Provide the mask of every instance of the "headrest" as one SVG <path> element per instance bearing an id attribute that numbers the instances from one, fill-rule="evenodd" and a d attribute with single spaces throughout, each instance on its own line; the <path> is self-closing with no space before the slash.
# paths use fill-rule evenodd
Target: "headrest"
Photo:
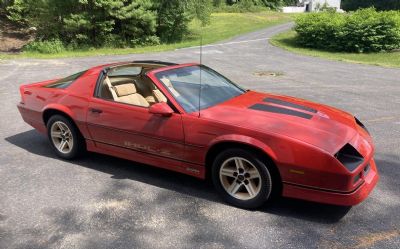
<path id="1" fill-rule="evenodd" d="M 168 78 L 164 77 L 163 76 L 160 80 L 164 83 L 165 86 L 169 88 L 174 86 L 171 85 L 173 84 L 172 83 Z"/>
<path id="2" fill-rule="evenodd" d="M 126 96 L 131 94 L 135 94 L 137 92 L 136 89 L 135 85 L 132 83 L 129 83 L 125 84 L 117 85 L 113 87 L 118 97 Z"/>
<path id="3" fill-rule="evenodd" d="M 171 81 L 167 78 L 165 77 L 163 77 L 160 79 L 164 84 L 170 91 L 175 97 L 179 97 L 180 96 L 179 92 L 177 92 L 173 86 Z"/>

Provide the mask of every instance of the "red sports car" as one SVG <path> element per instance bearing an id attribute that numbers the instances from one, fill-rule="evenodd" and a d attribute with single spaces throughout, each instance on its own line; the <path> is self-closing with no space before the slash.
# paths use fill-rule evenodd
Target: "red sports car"
<path id="1" fill-rule="evenodd" d="M 318 202 L 348 206 L 355 205 L 366 199 L 380 178 L 373 158 L 374 146 L 368 131 L 362 123 L 351 114 L 328 106 L 290 97 L 258 92 L 244 89 L 210 68 L 197 64 L 176 64 L 157 61 L 136 61 L 98 66 L 65 78 L 20 86 L 21 100 L 18 107 L 24 121 L 47 135 L 56 154 L 65 159 L 73 159 L 85 151 L 93 151 L 176 171 L 200 178 L 210 176 L 216 189 L 227 202 L 243 208 L 256 208 L 280 195 Z"/>

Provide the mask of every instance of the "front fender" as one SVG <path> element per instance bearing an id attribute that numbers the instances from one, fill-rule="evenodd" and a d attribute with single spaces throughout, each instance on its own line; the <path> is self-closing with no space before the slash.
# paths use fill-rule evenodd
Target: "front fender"
<path id="1" fill-rule="evenodd" d="M 231 134 L 227 134 L 225 135 L 219 136 L 214 139 L 208 144 L 208 148 L 211 148 L 216 145 L 220 143 L 227 142 L 232 142 L 239 143 L 251 146 L 260 149 L 273 159 L 275 161 L 277 160 L 277 156 L 273 150 L 272 151 L 271 147 L 266 144 L 255 138 L 243 135 Z"/>

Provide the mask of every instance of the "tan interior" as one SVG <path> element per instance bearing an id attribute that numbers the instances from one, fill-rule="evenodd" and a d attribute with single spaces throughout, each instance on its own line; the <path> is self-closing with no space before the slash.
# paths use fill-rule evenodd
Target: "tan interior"
<path id="1" fill-rule="evenodd" d="M 113 100 L 119 102 L 135 105 L 146 107 L 148 107 L 153 104 L 161 102 L 167 102 L 167 98 L 154 84 L 148 77 L 143 75 L 128 77 L 124 76 L 110 77 L 106 76 L 101 85 L 99 96 L 104 99 Z"/>
<path id="2" fill-rule="evenodd" d="M 138 94 L 134 83 L 129 83 L 127 84 L 123 84 L 115 86 L 113 86 L 113 88 L 116 94 L 117 98 L 113 100 L 116 100 L 114 101 L 130 104 L 139 106 L 148 107 L 150 106 L 149 102 L 140 94 L 139 93 Z"/>
<path id="3" fill-rule="evenodd" d="M 172 83 L 168 78 L 164 77 L 160 79 L 164 84 L 170 91 L 175 97 L 181 96 L 180 95 L 175 89 L 172 84 Z"/>

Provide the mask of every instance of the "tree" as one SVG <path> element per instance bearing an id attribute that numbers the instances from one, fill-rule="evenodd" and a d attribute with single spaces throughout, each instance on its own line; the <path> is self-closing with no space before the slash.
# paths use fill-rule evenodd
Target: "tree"
<path id="1" fill-rule="evenodd" d="M 37 27 L 37 40 L 42 41 L 52 41 L 61 40 L 65 45 L 78 46 L 86 45 L 91 46 L 105 46 L 118 47 L 155 44 L 159 43 L 159 38 L 167 42 L 180 41 L 188 30 L 188 23 L 194 18 L 198 18 L 203 24 L 207 24 L 210 19 L 212 0 L 85 0 L 15 0 L 10 4 L 10 0 L 0 0 L 2 4 L 9 3 L 7 9 L 9 19 L 22 25 Z"/>
<path id="2" fill-rule="evenodd" d="M 13 0 L 0 0 L 0 12 L 4 12 L 2 11 L 12 4 Z"/>
<path id="3" fill-rule="evenodd" d="M 157 25 L 157 33 L 161 40 L 167 42 L 172 42 L 181 40 L 188 29 L 188 24 L 192 17 L 188 10 L 189 10 L 189 1 L 173 0 L 159 0 L 157 10 L 158 14 Z"/>
<path id="4" fill-rule="evenodd" d="M 209 21 L 211 13 L 211 8 L 212 2 L 209 0 L 158 0 L 157 7 L 158 18 L 157 21 L 157 34 L 163 42 L 174 42 L 182 40 L 183 36 L 188 32 L 188 25 L 191 20 L 196 17 L 204 24 L 207 24 Z"/>
<path id="5" fill-rule="evenodd" d="M 156 13 L 153 9 L 153 2 L 150 0 L 137 0 L 133 1 L 119 0 L 15 0 L 14 4 L 8 8 L 9 19 L 19 23 L 37 27 L 38 39 L 47 40 L 57 38 L 62 39 L 65 43 L 84 44 L 99 46 L 104 45 L 105 42 L 116 42 L 120 45 L 130 45 L 140 40 L 144 40 L 155 35 L 156 29 Z"/>
<path id="6" fill-rule="evenodd" d="M 356 0 L 343 0 L 342 3 L 342 8 L 347 11 L 352 11 L 356 10 L 360 8 L 365 8 L 374 7 L 378 10 L 400 10 L 400 0 L 362 0 L 364 1 Z"/>

